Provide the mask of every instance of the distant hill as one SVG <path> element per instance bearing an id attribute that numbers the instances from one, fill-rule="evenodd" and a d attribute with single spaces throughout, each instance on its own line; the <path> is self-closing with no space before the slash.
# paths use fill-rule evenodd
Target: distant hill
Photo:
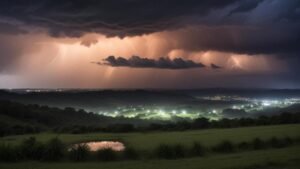
<path id="1" fill-rule="evenodd" d="M 121 90 L 98 90 L 94 91 L 94 90 L 89 91 L 85 90 L 68 90 L 59 92 L 55 91 L 26 92 L 26 90 L 16 90 L 10 91 L 4 90 L 0 90 L 0 99 L 7 100 L 15 101 L 23 103 L 46 105 L 64 108 L 65 107 L 84 108 L 82 109 L 88 110 L 95 111 L 100 108 L 120 106 L 121 105 L 145 105 L 143 104 L 151 105 L 153 104 L 158 105 L 179 104 L 183 104 L 189 102 L 195 101 L 194 97 L 185 94 L 172 91 L 157 91 L 135 90 L 127 90 L 129 91 Z"/>
<path id="2" fill-rule="evenodd" d="M 225 118 L 217 121 L 211 121 L 207 118 L 201 117 L 191 121 L 165 121 L 143 120 L 134 118 L 114 117 L 109 117 L 95 114 L 91 112 L 87 112 L 81 109 L 77 110 L 69 107 L 64 109 L 38 105 L 36 104 L 26 104 L 9 101 L 0 100 L 0 136 L 20 134 L 41 132 L 42 131 L 49 131 L 73 133 L 102 132 L 130 132 L 135 131 L 172 130 L 186 130 L 193 129 L 216 128 L 222 128 L 248 126 L 264 125 L 287 124 L 299 123 L 300 121 L 299 110 L 299 105 L 281 109 L 282 112 L 268 113 L 268 117 L 263 114 L 256 114 L 255 117 L 240 118 L 240 114 L 244 114 L 246 112 L 228 110 L 224 113 L 230 113 L 228 114 L 234 118 L 230 119 Z"/>
<path id="3" fill-rule="evenodd" d="M 89 112 L 82 110 L 76 110 L 73 108 L 67 108 L 63 109 L 37 105 L 38 104 L 28 104 L 28 105 L 10 101 L 0 100 L 0 136 L 1 132 L 11 132 L 12 134 L 37 132 L 41 130 L 48 130 L 58 128 L 63 128 L 75 126 L 86 126 L 101 127 L 108 126 L 114 124 L 128 124 L 140 126 L 149 124 L 152 121 L 146 121 L 138 119 L 130 118 L 115 118 L 99 115 Z"/>

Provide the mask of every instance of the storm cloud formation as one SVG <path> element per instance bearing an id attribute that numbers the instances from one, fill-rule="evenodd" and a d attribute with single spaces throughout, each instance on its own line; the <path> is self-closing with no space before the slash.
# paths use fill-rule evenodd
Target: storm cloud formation
<path id="1" fill-rule="evenodd" d="M 181 41 L 179 47 L 188 50 L 206 51 L 213 50 L 236 53 L 257 54 L 274 53 L 279 54 L 287 52 L 299 52 L 298 44 L 300 43 L 300 1 L 296 0 L 212 0 L 171 0 L 161 0 L 157 1 L 139 0 L 63 0 L 31 0 L 27 1 L 17 0 L 2 0 L 0 3 L 0 31 L 8 33 L 24 33 L 39 29 L 45 29 L 52 37 L 80 37 L 87 33 L 100 33 L 110 37 L 115 36 L 122 37 L 135 36 L 164 31 L 174 31 L 188 27 L 195 29 L 178 35 L 178 40 Z M 88 46 L 92 43 L 82 43 Z"/>
<path id="2" fill-rule="evenodd" d="M 190 60 L 184 60 L 180 58 L 171 59 L 167 57 L 161 57 L 157 60 L 139 57 L 140 56 L 133 56 L 128 59 L 121 57 L 108 56 L 108 57 L 103 60 L 106 62 L 96 62 L 97 64 L 102 65 L 108 65 L 114 67 L 123 67 L 144 68 L 149 68 L 170 69 L 183 69 L 198 68 L 202 68 L 206 66 L 201 63 L 195 63 L 194 61 Z"/>
<path id="3" fill-rule="evenodd" d="M 211 68 L 216 69 L 221 69 L 222 67 L 212 63 L 211 66 Z"/>
<path id="4" fill-rule="evenodd" d="M 194 17 L 203 16 L 210 11 L 214 9 L 222 8 L 228 5 L 235 3 L 238 0 L 201 0 L 189 0 L 185 1 L 179 0 L 161 0 L 157 1 L 139 0 L 66 0 L 32 0 L 28 1 L 16 0 L 2 0 L 0 3 L 0 17 L 16 23 L 32 26 L 44 27 L 48 29 L 50 34 L 54 36 L 80 36 L 87 32 L 100 32 L 110 36 L 118 36 L 122 37 L 132 35 L 137 35 L 172 29 L 186 25 L 182 22 L 178 22 L 178 19 L 182 20 L 187 17 Z"/>
<path id="5" fill-rule="evenodd" d="M 266 76 L 273 81 L 280 81 L 284 84 L 288 83 L 300 85 L 300 79 L 298 75 L 300 71 L 300 0 L 295 0 L 62 0 L 0 0 L 0 75 L 4 73 L 14 73 L 16 69 L 23 73 L 25 68 L 33 72 L 51 72 L 53 77 L 57 77 L 57 67 L 71 72 L 65 76 L 71 79 L 80 77 L 70 69 L 84 64 L 89 65 L 91 60 L 100 60 L 104 58 L 107 65 L 115 67 L 150 68 L 156 68 L 155 70 L 139 69 L 131 69 L 138 72 L 135 77 L 146 77 L 146 71 L 161 71 L 158 69 L 173 69 L 172 73 L 176 74 L 178 69 L 199 68 L 206 66 L 212 69 L 204 69 L 200 72 L 210 71 L 216 74 L 227 73 L 232 75 L 232 79 L 238 79 L 242 82 L 246 72 L 254 79 L 265 79 Z M 104 66 L 99 69 L 108 69 L 107 73 L 103 73 L 105 77 L 113 77 L 116 71 Z M 87 74 L 99 74 L 97 66 L 85 67 L 81 69 L 90 69 Z M 194 84 L 194 76 L 191 75 L 191 84 Z M 212 71 L 220 68 L 225 68 L 220 71 Z M 161 56 L 170 56 L 170 58 L 161 58 Z M 138 56 L 149 56 L 149 58 L 143 58 Z M 36 67 L 42 71 L 35 71 Z M 115 79 L 122 79 L 123 75 Z M 235 83 L 228 79 L 230 84 Z M 171 59 L 176 56 L 181 58 Z M 184 78 L 189 76 L 182 74 Z M 41 69 L 50 69 L 45 71 Z M 83 83 L 83 80 L 77 80 Z"/>

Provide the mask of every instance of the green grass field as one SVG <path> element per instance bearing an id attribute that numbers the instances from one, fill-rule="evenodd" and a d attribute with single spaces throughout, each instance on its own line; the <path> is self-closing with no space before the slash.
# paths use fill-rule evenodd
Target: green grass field
<path id="1" fill-rule="evenodd" d="M 91 169 L 151 169 L 155 168 L 164 169 L 247 169 L 260 169 L 264 168 L 273 169 L 300 169 L 300 144 L 288 147 L 277 149 L 268 149 L 225 154 L 208 154 L 207 156 L 194 158 L 186 158 L 174 160 L 165 160 L 153 159 L 130 161 L 98 162 L 94 161 L 86 162 L 72 162 L 68 161 L 48 163 L 44 162 L 32 162 L 0 163 L 0 169 Z M 151 151 L 159 144 L 163 143 L 170 144 L 180 143 L 186 146 L 188 146 L 195 141 L 200 142 L 206 146 L 211 146 L 223 140 L 229 140 L 235 143 L 243 141 L 249 141 L 256 137 L 263 139 L 268 139 L 274 136 L 278 138 L 288 136 L 292 138 L 299 138 L 300 134 L 300 124 L 294 124 L 292 125 L 285 125 L 267 126 L 224 129 L 215 129 L 175 132 L 160 132 L 138 133 L 103 133 L 81 134 L 66 134 L 44 133 L 32 135 L 27 135 L 9 136 L 0 138 L 0 143 L 7 143 L 15 145 L 19 144 L 22 140 L 31 136 L 35 137 L 40 141 L 45 142 L 52 138 L 57 137 L 66 143 L 69 144 L 87 141 L 100 140 L 118 140 L 139 150 Z"/>
<path id="2" fill-rule="evenodd" d="M 216 129 L 198 130 L 192 131 L 170 132 L 160 132 L 138 133 L 103 133 L 81 134 L 62 134 L 46 133 L 31 135 L 27 135 L 11 136 L 0 138 L 0 143 L 7 143 L 16 144 L 20 143 L 24 139 L 33 136 L 37 138 L 40 141 L 44 142 L 52 138 L 57 137 L 63 141 L 68 144 L 82 142 L 86 141 L 103 140 L 118 140 L 139 150 L 151 150 L 161 143 L 172 144 L 180 143 L 187 146 L 193 143 L 194 141 L 201 142 L 203 145 L 208 146 L 214 145 L 218 143 L 223 140 L 229 140 L 233 142 L 249 141 L 256 137 L 263 139 L 267 139 L 273 136 L 280 137 L 290 136 L 289 137 L 300 137 L 300 124 L 294 124 L 292 125 L 282 125 L 270 126 L 250 127 L 241 128 L 225 129 Z"/>
<path id="3" fill-rule="evenodd" d="M 265 168 L 272 169 L 300 169 L 300 146 L 294 146 L 286 148 L 278 149 L 272 149 L 239 153 L 220 155 L 209 156 L 201 158 L 195 158 L 172 160 L 152 160 L 130 161 L 106 162 L 91 162 L 73 163 L 69 162 L 49 163 L 33 162 L 11 163 L 0 163 L 0 168 L 3 169 L 151 169 L 155 168 L 160 169 L 226 169 L 245 169 L 243 168 L 252 169 L 261 169 Z"/>

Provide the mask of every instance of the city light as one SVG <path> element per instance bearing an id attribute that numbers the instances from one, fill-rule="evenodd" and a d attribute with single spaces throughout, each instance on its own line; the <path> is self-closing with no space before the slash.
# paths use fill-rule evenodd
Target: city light
<path id="1" fill-rule="evenodd" d="M 174 118 L 191 119 L 195 119 L 201 117 L 205 117 L 212 120 L 217 120 L 224 117 L 223 112 L 225 109 L 229 109 L 242 110 L 249 114 L 264 110 L 269 108 L 276 107 L 282 108 L 287 107 L 294 104 L 300 103 L 300 98 L 270 99 L 261 99 L 249 98 L 233 96 L 232 97 L 228 96 L 220 96 L 216 98 L 212 98 L 212 101 L 216 100 L 219 101 L 228 101 L 228 104 L 224 104 L 224 106 L 219 107 L 215 107 L 214 103 L 213 105 L 198 106 L 193 106 L 185 107 L 181 105 L 176 106 L 148 105 L 133 105 L 118 107 L 115 109 L 107 109 L 101 110 L 96 114 L 113 117 L 138 118 L 142 119 L 165 120 L 170 120 Z M 209 100 L 209 97 L 204 98 Z M 236 101 L 236 104 L 232 104 Z"/>

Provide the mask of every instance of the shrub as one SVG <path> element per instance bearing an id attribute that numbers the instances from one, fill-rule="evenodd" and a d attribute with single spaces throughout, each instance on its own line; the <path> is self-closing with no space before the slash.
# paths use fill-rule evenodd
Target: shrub
<path id="1" fill-rule="evenodd" d="M 259 138 L 255 138 L 252 142 L 253 146 L 253 150 L 254 148 L 255 150 L 267 148 L 267 146 L 265 142 Z"/>
<path id="2" fill-rule="evenodd" d="M 73 146 L 69 151 L 69 158 L 73 161 L 84 161 L 88 159 L 86 158 L 88 158 L 90 154 L 90 150 L 89 147 L 85 144 L 80 144 Z"/>
<path id="3" fill-rule="evenodd" d="M 155 152 L 156 156 L 160 158 L 170 159 L 173 158 L 174 154 L 173 156 L 173 150 L 171 146 L 165 144 L 161 144 L 156 148 Z"/>
<path id="4" fill-rule="evenodd" d="M 177 144 L 173 146 L 173 149 L 174 153 L 173 154 L 174 158 L 181 158 L 185 157 L 185 150 L 184 146 L 180 144 Z"/>
<path id="5" fill-rule="evenodd" d="M 45 152 L 45 148 L 44 145 L 36 141 L 37 140 L 33 137 L 30 137 L 30 138 L 23 140 L 19 148 L 23 158 L 25 159 L 36 160 L 40 160 L 43 156 Z"/>
<path id="6" fill-rule="evenodd" d="M 1 144 L 0 147 L 0 161 L 7 162 L 16 162 L 16 161 L 20 160 L 20 153 L 18 149 L 7 144 Z"/>
<path id="7" fill-rule="evenodd" d="M 190 153 L 192 156 L 203 156 L 205 153 L 205 149 L 200 143 L 194 142 L 191 148 Z"/>
<path id="8" fill-rule="evenodd" d="M 286 137 L 283 139 L 286 145 L 290 145 L 294 144 L 294 140 L 293 139 L 289 137 Z"/>
<path id="9" fill-rule="evenodd" d="M 294 138 L 294 142 L 299 143 L 300 143 L 300 136 L 296 136 L 298 137 Z"/>
<path id="10" fill-rule="evenodd" d="M 239 143 L 237 146 L 239 150 L 247 150 L 251 149 L 251 144 L 247 142 L 244 141 L 244 142 Z"/>
<path id="11" fill-rule="evenodd" d="M 272 146 L 270 147 L 278 148 L 282 148 L 292 144 L 293 143 L 292 139 L 288 137 L 280 139 L 277 138 L 277 137 L 273 137 L 267 142 Z"/>
<path id="12" fill-rule="evenodd" d="M 229 153 L 234 151 L 234 144 L 233 146 L 232 142 L 225 140 L 213 147 L 213 151 L 218 152 L 225 153 Z"/>
<path id="13" fill-rule="evenodd" d="M 158 146 L 155 151 L 155 155 L 159 158 L 169 159 L 182 158 L 184 157 L 186 153 L 184 152 L 186 151 L 184 147 L 181 144 L 171 145 L 162 144 Z"/>
<path id="14" fill-rule="evenodd" d="M 139 158 L 139 155 L 135 149 L 131 147 L 127 147 L 127 149 L 126 147 L 123 153 L 123 155 L 125 159 L 134 160 Z"/>
<path id="15" fill-rule="evenodd" d="M 44 160 L 51 161 L 57 161 L 61 160 L 64 156 L 65 149 L 65 145 L 57 138 L 53 138 L 55 139 L 52 139 L 47 143 L 45 147 L 46 147 L 45 149 Z"/>
<path id="16" fill-rule="evenodd" d="M 97 158 L 102 161 L 113 161 L 117 159 L 117 153 L 111 149 L 109 148 L 105 148 L 107 149 L 102 149 L 97 151 L 96 154 Z"/>
<path id="17" fill-rule="evenodd" d="M 272 146 L 270 147 L 278 148 L 282 147 L 281 142 L 277 137 L 273 137 L 267 142 Z"/>

